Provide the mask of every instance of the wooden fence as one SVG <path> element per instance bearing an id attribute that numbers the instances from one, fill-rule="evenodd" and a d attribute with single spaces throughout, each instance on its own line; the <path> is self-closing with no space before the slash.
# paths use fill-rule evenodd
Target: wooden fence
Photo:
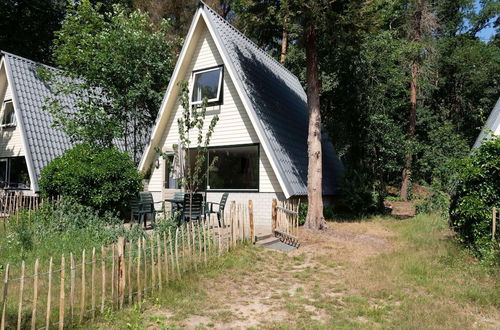
<path id="1" fill-rule="evenodd" d="M 0 217 L 7 217 L 14 214 L 18 213 L 23 210 L 37 210 L 42 203 L 40 197 L 36 196 L 29 196 L 18 193 L 14 194 L 7 194 L 0 197 Z M 54 201 L 60 198 L 55 199 L 54 197 Z"/>
<path id="2" fill-rule="evenodd" d="M 272 231 L 274 235 L 278 237 L 283 241 L 294 245 L 298 245 L 298 233 L 299 221 L 298 216 L 300 201 L 286 201 L 284 202 L 273 199 L 272 206 Z"/>
<path id="3" fill-rule="evenodd" d="M 22 329 L 63 328 L 73 323 L 94 320 L 96 316 L 108 310 L 120 309 L 127 304 L 139 303 L 147 297 L 157 294 L 171 280 L 181 278 L 186 271 L 194 271 L 214 258 L 250 239 L 254 233 L 252 201 L 247 205 L 231 202 L 226 217 L 226 225 L 222 227 L 218 226 L 218 221 L 213 218 L 195 223 L 191 222 L 162 233 L 153 232 L 129 243 L 121 236 L 117 243 L 88 251 L 84 250 L 77 256 L 72 254 L 51 258 L 44 264 L 37 259 L 33 265 L 28 265 L 23 261 L 17 268 L 7 264 L 3 268 L 3 289 L 0 293 L 2 298 L 0 308 L 0 330 L 13 328 Z"/>

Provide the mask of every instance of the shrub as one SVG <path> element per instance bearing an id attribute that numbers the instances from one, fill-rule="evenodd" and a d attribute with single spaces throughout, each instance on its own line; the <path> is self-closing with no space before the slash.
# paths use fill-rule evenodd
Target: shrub
<path id="1" fill-rule="evenodd" d="M 451 223 L 454 229 L 459 235 L 461 241 L 473 249 L 480 258 L 490 261 L 499 256 L 498 245 L 491 243 L 491 216 L 492 208 L 500 206 L 500 137 L 495 137 L 485 143 L 470 156 L 465 158 L 459 162 L 457 167 L 458 179 L 454 193 L 452 197 L 450 209 Z"/>
<path id="2" fill-rule="evenodd" d="M 429 190 L 430 194 L 426 196 L 423 200 L 416 205 L 417 213 L 425 213 L 429 214 L 431 213 L 435 213 L 439 214 L 444 217 L 448 217 L 449 213 L 450 201 L 449 195 L 438 188 L 441 186 L 437 184 L 430 187 Z"/>
<path id="3" fill-rule="evenodd" d="M 35 258 L 48 259 L 48 257 L 68 252 L 79 253 L 84 249 L 89 249 L 103 245 L 107 245 L 117 240 L 118 236 L 130 236 L 122 224 L 121 220 L 110 213 L 98 214 L 91 206 L 83 206 L 67 198 L 55 203 L 44 203 L 39 210 L 29 212 L 25 211 L 7 221 L 0 236 L 0 261 L 7 263 L 15 263 L 21 260 L 31 261 Z"/>
<path id="4" fill-rule="evenodd" d="M 342 196 L 342 203 L 348 213 L 355 215 L 368 214 L 377 210 L 377 202 L 379 198 L 375 192 L 374 185 L 374 180 L 370 178 L 369 174 L 354 170 L 348 170 L 344 176 L 341 188 Z"/>
<path id="5" fill-rule="evenodd" d="M 136 169 L 134 164 L 128 154 L 120 151 L 116 148 L 102 149 L 93 148 L 86 144 L 80 144 L 66 151 L 62 156 L 58 157 L 48 164 L 41 172 L 40 189 L 43 197 L 60 196 L 68 197 L 80 204 L 89 206 L 103 214 L 107 211 L 115 212 L 124 211 L 128 206 L 130 199 L 138 194 L 142 187 L 141 176 Z"/>

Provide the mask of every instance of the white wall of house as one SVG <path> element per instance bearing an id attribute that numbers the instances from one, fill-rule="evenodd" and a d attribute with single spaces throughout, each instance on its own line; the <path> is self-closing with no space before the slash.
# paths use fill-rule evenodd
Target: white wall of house
<path id="1" fill-rule="evenodd" d="M 14 126 L 16 127 L 6 127 L 4 128 L 0 127 L 0 158 L 21 156 L 25 155 L 22 141 L 21 132 L 19 125 Z M 0 69 L 0 109 L 3 104 L 4 100 L 12 100 L 12 92 L 6 76 L 5 68 L 3 65 Z M 0 123 L 2 119 L 3 113 L 0 113 Z"/>
<path id="2" fill-rule="evenodd" d="M 219 120 L 214 130 L 210 146 L 229 146 L 259 143 L 259 139 L 250 121 L 232 80 L 231 80 L 225 67 L 223 83 L 223 104 L 207 107 L 206 127 L 214 115 L 219 115 Z M 251 198 L 256 206 L 254 211 L 256 224 L 260 226 L 271 225 L 271 204 L 272 198 L 284 199 L 280 185 L 267 157 L 261 147 L 259 166 L 259 192 L 231 192 L 228 201 L 234 200 L 245 203 Z M 181 66 L 180 76 L 192 86 L 192 71 L 216 66 L 224 64 L 215 44 L 204 22 L 201 19 L 193 35 L 193 45 L 188 51 L 185 58 L 189 60 L 187 65 Z M 163 130 L 163 135 L 157 146 L 161 146 L 163 151 L 173 151 L 173 144 L 178 144 L 179 139 L 177 119 L 182 115 L 182 107 L 177 99 L 172 105 L 172 109 L 165 112 L 171 114 Z M 155 201 L 170 197 L 174 191 L 163 188 L 165 177 L 165 161 L 157 156 L 153 162 L 151 178 L 146 184 L 145 189 L 154 193 Z M 208 200 L 218 202 L 222 193 L 209 192 L 207 196 Z"/>

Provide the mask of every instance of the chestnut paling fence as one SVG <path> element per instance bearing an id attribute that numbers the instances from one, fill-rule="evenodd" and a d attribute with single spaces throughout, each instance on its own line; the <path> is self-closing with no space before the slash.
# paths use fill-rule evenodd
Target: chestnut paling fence
<path id="1" fill-rule="evenodd" d="M 225 215 L 225 224 L 219 227 L 217 219 L 212 218 L 197 222 L 185 223 L 181 226 L 161 233 L 153 231 L 138 239 L 130 242 L 121 237 L 117 243 L 88 251 L 84 250 L 77 256 L 72 254 L 55 257 L 43 262 L 37 259 L 33 265 L 27 265 L 24 261 L 19 265 L 3 265 L 3 286 L 0 292 L 0 329 L 23 329 L 62 328 L 76 322 L 85 322 L 92 320 L 107 310 L 119 309 L 128 304 L 139 303 L 148 297 L 159 293 L 169 281 L 181 278 L 187 271 L 195 271 L 213 259 L 242 243 L 254 238 L 253 204 L 251 200 L 246 204 L 237 204 L 233 201 Z"/>
<path id="2" fill-rule="evenodd" d="M 299 214 L 300 200 L 296 201 L 291 200 L 283 201 L 279 201 L 273 198 L 272 207 L 272 231 L 283 239 L 288 237 L 292 240 L 298 240 L 299 224 Z"/>
<path id="3" fill-rule="evenodd" d="M 45 202 L 49 202 L 53 203 L 60 200 L 60 197 L 56 197 L 45 200 L 43 200 L 38 196 L 30 196 L 24 195 L 20 193 L 14 194 L 8 194 L 0 196 L 0 217 L 7 217 L 14 214 L 18 213 L 23 210 L 33 211 L 34 210 L 38 210 L 41 205 Z"/>

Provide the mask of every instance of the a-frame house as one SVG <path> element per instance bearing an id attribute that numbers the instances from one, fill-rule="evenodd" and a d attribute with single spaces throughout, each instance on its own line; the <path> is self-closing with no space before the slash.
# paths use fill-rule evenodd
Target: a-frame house
<path id="1" fill-rule="evenodd" d="M 209 100 L 206 122 L 214 115 L 220 116 L 210 143 L 209 158 L 217 156 L 218 160 L 214 170 L 209 173 L 206 188 L 207 201 L 218 202 L 223 192 L 230 192 L 229 199 L 241 202 L 253 200 L 257 226 L 271 226 L 271 199 L 307 198 L 307 159 L 308 112 L 306 95 L 297 77 L 231 25 L 201 1 L 194 17 L 167 90 L 148 146 L 138 167 L 145 173 L 151 173 L 146 183 L 145 189 L 152 192 L 156 201 L 170 197 L 178 187 L 166 162 L 156 151 L 156 147 L 167 153 L 174 151 L 174 145 L 179 143 L 179 137 L 177 119 L 183 114 L 179 99 L 179 81 L 187 81 L 192 94 L 190 99 L 193 105 L 200 102 L 203 96 Z M 325 136 L 323 143 L 323 191 L 325 196 L 335 195 L 344 169 L 331 144 Z"/>

